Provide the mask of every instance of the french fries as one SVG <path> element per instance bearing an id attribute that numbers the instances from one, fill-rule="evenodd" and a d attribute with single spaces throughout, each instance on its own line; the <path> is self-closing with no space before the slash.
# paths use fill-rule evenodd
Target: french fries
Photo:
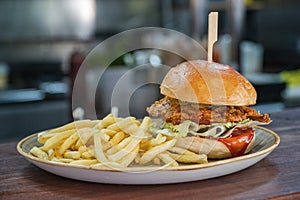
<path id="1" fill-rule="evenodd" d="M 101 131 L 100 133 L 96 133 L 94 136 L 95 153 L 95 156 L 97 160 L 101 163 L 107 162 L 108 161 L 103 151 L 102 147 L 101 136 L 100 137 Z"/>
<path id="2" fill-rule="evenodd" d="M 41 148 L 35 147 L 33 147 L 30 151 L 31 154 L 43 160 L 48 160 L 48 154 L 40 149 Z"/>
<path id="3" fill-rule="evenodd" d="M 64 159 L 65 158 L 76 160 L 80 159 L 80 152 L 78 151 L 67 151 L 62 155 L 64 155 Z"/>
<path id="4" fill-rule="evenodd" d="M 77 131 L 74 129 L 70 129 L 72 130 L 67 130 L 59 133 L 55 135 L 46 141 L 43 147 L 42 146 L 42 150 L 46 151 L 50 149 L 54 148 L 63 142 L 63 140 L 69 137 L 74 133 Z"/>
<path id="5" fill-rule="evenodd" d="M 140 142 L 141 141 L 143 136 L 144 136 L 144 132 L 142 128 L 139 128 L 130 118 L 126 118 L 117 123 L 120 128 L 125 132 L 130 135 L 131 139 L 130 141 L 125 147 L 114 154 L 108 156 L 110 160 L 114 161 L 118 161 L 121 159 L 136 148 L 136 147 Z"/>
<path id="6" fill-rule="evenodd" d="M 82 165 L 86 166 L 90 166 L 90 165 L 98 163 L 99 162 L 95 159 L 83 159 L 81 160 L 76 160 L 69 163 L 71 164 Z"/>
<path id="7" fill-rule="evenodd" d="M 175 167 L 179 166 L 179 165 L 172 157 L 165 153 L 162 153 L 158 155 L 158 158 L 162 160 L 165 164 Z"/>
<path id="8" fill-rule="evenodd" d="M 81 121 L 76 121 L 65 125 L 61 127 L 56 128 L 48 131 L 49 135 L 51 133 L 58 133 L 73 129 L 78 129 L 82 128 L 93 127 L 101 121 L 97 120 L 93 120 L 95 121 L 89 120 L 79 120 Z"/>
<path id="9" fill-rule="evenodd" d="M 154 157 L 160 153 L 165 151 L 170 148 L 174 146 L 176 142 L 176 139 L 173 139 L 169 141 L 154 147 L 146 152 L 144 154 L 141 158 L 140 161 L 141 164 L 145 164 L 152 160 Z"/>
<path id="10" fill-rule="evenodd" d="M 74 133 L 68 138 L 63 142 L 58 151 L 59 154 L 61 155 L 77 141 L 79 137 L 79 136 L 76 132 Z"/>
<path id="11" fill-rule="evenodd" d="M 174 146 L 176 142 L 176 138 L 170 136 L 166 136 L 161 134 L 153 135 L 148 131 L 152 123 L 151 118 L 145 117 L 141 122 L 132 117 L 118 118 L 110 114 L 100 120 L 86 120 L 76 121 L 54 129 L 47 131 L 38 134 L 38 142 L 43 145 L 40 147 L 33 147 L 30 151 L 31 154 L 39 159 L 62 163 L 69 165 L 75 165 L 86 166 L 97 169 L 104 169 L 108 168 L 121 169 L 130 167 L 150 165 L 169 167 L 176 167 L 180 164 L 199 163 L 207 163 L 207 159 L 206 155 L 199 155 L 185 149 Z"/>

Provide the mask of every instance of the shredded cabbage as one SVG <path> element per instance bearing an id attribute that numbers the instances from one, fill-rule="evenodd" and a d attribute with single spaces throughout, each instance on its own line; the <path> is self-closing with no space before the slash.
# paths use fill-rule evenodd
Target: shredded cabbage
<path id="1" fill-rule="evenodd" d="M 237 125 L 244 124 L 250 121 L 252 121 L 248 118 L 240 122 L 228 122 L 223 125 L 227 128 L 228 128 L 228 129 L 233 127 Z"/>
<path id="2" fill-rule="evenodd" d="M 223 137 L 229 129 L 233 128 L 233 127 L 247 124 L 251 124 L 252 120 L 248 119 L 236 123 L 234 122 L 228 122 L 224 124 L 218 123 L 219 124 L 203 125 L 199 125 L 189 120 L 187 120 L 182 123 L 178 125 L 174 125 L 170 122 L 163 122 L 162 127 L 154 126 L 153 126 L 148 130 L 151 132 L 156 135 L 157 134 L 161 134 L 169 136 L 178 137 L 184 137 L 188 135 L 188 133 L 195 135 L 207 136 L 218 137 Z M 204 128 L 209 128 L 202 133 L 196 132 Z"/>
<path id="3" fill-rule="evenodd" d="M 164 122 L 163 124 L 163 128 L 168 129 L 172 132 L 175 137 L 184 137 L 188 134 L 190 126 L 192 122 L 188 120 L 187 120 L 182 123 L 178 125 L 173 125 L 172 123 Z"/>

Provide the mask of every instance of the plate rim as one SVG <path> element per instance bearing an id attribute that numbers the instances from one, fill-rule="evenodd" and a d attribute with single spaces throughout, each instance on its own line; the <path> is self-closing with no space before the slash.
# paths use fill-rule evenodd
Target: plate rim
<path id="1" fill-rule="evenodd" d="M 17 152 L 27 159 L 31 161 L 37 162 L 41 164 L 50 165 L 60 167 L 72 168 L 90 170 L 94 171 L 111 172 L 140 172 L 151 171 L 159 169 L 159 171 L 184 171 L 197 170 L 205 168 L 209 168 L 241 161 L 250 159 L 251 158 L 258 157 L 272 152 L 280 143 L 280 138 L 278 134 L 271 130 L 264 127 L 256 126 L 254 127 L 264 131 L 272 135 L 275 139 L 274 144 L 267 148 L 257 152 L 236 157 L 218 160 L 209 163 L 203 164 L 195 164 L 183 165 L 176 167 L 168 167 L 162 168 L 151 166 L 146 166 L 126 168 L 122 169 L 104 168 L 93 168 L 89 166 L 78 165 L 74 164 L 68 164 L 49 161 L 40 159 L 30 154 L 23 151 L 22 146 L 26 141 L 32 138 L 38 136 L 39 132 L 30 135 L 20 140 L 17 144 Z"/>

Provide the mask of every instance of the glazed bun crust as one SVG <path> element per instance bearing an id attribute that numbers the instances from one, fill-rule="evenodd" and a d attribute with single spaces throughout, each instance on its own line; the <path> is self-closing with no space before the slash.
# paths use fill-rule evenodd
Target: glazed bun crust
<path id="1" fill-rule="evenodd" d="M 224 105 L 235 106 L 243 106 L 254 105 L 256 102 L 257 94 L 251 83 L 244 77 L 230 66 L 217 63 L 209 63 L 203 60 L 196 60 L 184 62 L 170 69 L 166 75 L 160 87 L 161 93 L 166 96 L 188 102 L 202 104 Z"/>

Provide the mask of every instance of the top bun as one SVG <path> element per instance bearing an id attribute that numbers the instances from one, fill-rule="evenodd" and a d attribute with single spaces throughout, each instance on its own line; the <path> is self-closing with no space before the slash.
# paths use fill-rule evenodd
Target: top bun
<path id="1" fill-rule="evenodd" d="M 160 87 L 161 91 L 163 95 L 183 101 L 188 102 L 202 104 L 224 105 L 235 106 L 243 106 L 254 105 L 256 102 L 257 94 L 251 83 L 244 77 L 230 66 L 217 63 L 212 63 L 202 60 L 195 60 L 181 63 L 171 69 L 166 75 Z"/>

